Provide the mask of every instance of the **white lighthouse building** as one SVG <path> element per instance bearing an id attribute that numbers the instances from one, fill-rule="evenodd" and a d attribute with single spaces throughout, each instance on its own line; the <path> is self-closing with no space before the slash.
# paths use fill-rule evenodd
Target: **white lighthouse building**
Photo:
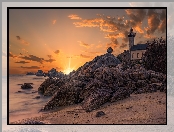
<path id="1" fill-rule="evenodd" d="M 141 60 L 143 56 L 146 51 L 147 44 L 136 44 L 135 46 L 134 41 L 134 39 L 136 35 L 136 33 L 134 33 L 132 28 L 131 27 L 129 34 L 128 35 L 129 41 L 129 45 L 130 59 L 133 60 Z"/>

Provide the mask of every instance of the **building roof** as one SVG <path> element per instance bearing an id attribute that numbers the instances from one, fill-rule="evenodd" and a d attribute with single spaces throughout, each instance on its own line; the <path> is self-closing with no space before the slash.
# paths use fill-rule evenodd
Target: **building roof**
<path id="1" fill-rule="evenodd" d="M 146 50 L 146 47 L 149 45 L 145 44 L 136 44 L 138 45 L 133 45 L 130 50 L 130 51 L 141 50 Z"/>

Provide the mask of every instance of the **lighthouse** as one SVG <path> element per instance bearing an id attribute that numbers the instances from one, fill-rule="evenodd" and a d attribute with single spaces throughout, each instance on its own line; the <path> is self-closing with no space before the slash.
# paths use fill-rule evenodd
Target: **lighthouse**
<path id="1" fill-rule="evenodd" d="M 134 33 L 132 28 L 132 26 L 128 35 L 129 41 L 129 53 L 131 48 L 134 44 L 134 38 L 136 35 L 136 33 Z"/>

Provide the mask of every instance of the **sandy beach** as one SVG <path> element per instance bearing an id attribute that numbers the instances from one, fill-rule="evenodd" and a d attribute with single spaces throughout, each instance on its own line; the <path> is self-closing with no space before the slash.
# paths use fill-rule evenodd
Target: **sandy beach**
<path id="1" fill-rule="evenodd" d="M 166 124 L 166 93 L 157 91 L 159 92 L 150 93 L 138 94 L 133 94 L 128 98 L 115 102 L 111 103 L 107 103 L 103 105 L 98 109 L 91 112 L 85 112 L 80 105 L 81 104 L 62 107 L 60 107 L 60 109 L 47 113 L 43 113 L 42 116 L 35 117 L 30 119 L 43 122 L 46 124 L 99 124 Z M 106 114 L 100 117 L 96 117 L 96 113 L 100 111 L 102 111 Z M 25 119 L 22 121 L 16 122 L 14 123 L 22 124 Z"/>

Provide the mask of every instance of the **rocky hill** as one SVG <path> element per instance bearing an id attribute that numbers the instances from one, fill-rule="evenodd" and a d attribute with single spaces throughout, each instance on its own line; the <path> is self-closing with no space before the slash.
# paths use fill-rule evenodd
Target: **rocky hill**
<path id="1" fill-rule="evenodd" d="M 106 54 L 99 56 L 95 57 L 92 61 L 86 63 L 75 71 L 71 72 L 68 76 L 65 76 L 61 78 L 48 78 L 42 83 L 38 89 L 39 92 L 46 96 L 53 96 L 45 105 L 41 110 L 42 111 L 52 110 L 57 108 L 61 106 L 66 106 L 80 103 L 84 109 L 88 112 L 98 108 L 107 102 L 112 102 L 116 101 L 121 100 L 128 97 L 133 93 L 139 94 L 143 93 L 152 92 L 156 92 L 158 89 L 162 92 L 166 92 L 166 75 L 162 73 L 156 72 L 151 70 L 147 70 L 140 65 L 136 65 L 130 69 L 130 68 L 123 70 L 121 66 L 122 65 L 118 58 L 113 55 L 111 48 Z"/>

